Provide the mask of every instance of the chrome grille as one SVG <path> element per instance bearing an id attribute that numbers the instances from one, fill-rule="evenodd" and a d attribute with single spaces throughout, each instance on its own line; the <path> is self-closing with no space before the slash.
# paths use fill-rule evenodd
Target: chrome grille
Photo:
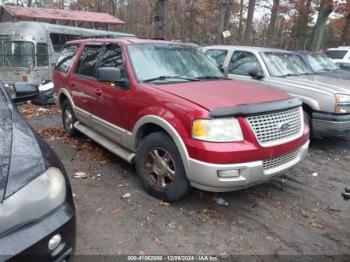
<path id="1" fill-rule="evenodd" d="M 300 149 L 297 150 L 292 152 L 288 154 L 278 157 L 265 160 L 263 160 L 263 169 L 266 170 L 267 170 L 278 167 L 287 163 L 297 158 L 298 154 L 300 151 Z"/>
<path id="2" fill-rule="evenodd" d="M 303 125 L 303 112 L 301 107 L 297 108 L 291 109 L 285 111 L 277 112 L 249 117 L 247 118 L 260 144 L 264 146 L 268 146 L 272 144 L 277 144 L 301 135 L 303 131 L 302 129 Z M 287 123 L 289 128 L 284 129 L 280 126 Z"/>

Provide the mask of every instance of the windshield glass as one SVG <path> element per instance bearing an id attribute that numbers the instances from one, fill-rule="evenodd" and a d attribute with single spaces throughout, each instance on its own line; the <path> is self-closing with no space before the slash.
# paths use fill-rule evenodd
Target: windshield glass
<path id="1" fill-rule="evenodd" d="M 318 72 L 321 71 L 337 70 L 340 68 L 335 64 L 328 58 L 324 55 L 318 54 L 307 54 L 306 57 L 310 65 L 313 70 Z"/>
<path id="2" fill-rule="evenodd" d="M 4 45 L 5 65 L 11 67 L 33 67 L 34 65 L 35 60 L 34 53 L 34 45 L 32 42 L 20 41 L 7 41 L 3 43 L 5 44 Z"/>
<path id="3" fill-rule="evenodd" d="M 182 45 L 170 44 L 145 44 L 143 45 L 132 45 L 128 46 L 129 55 L 131 60 L 136 78 L 141 82 L 154 79 L 167 82 L 172 81 L 177 81 L 182 82 L 197 78 L 219 78 L 223 77 L 222 73 L 219 70 L 206 56 L 194 48 Z"/>
<path id="4" fill-rule="evenodd" d="M 262 55 L 268 70 L 271 76 L 275 76 L 279 77 L 284 76 L 292 76 L 308 74 L 312 73 L 298 55 L 292 53 L 276 52 L 263 52 Z"/>

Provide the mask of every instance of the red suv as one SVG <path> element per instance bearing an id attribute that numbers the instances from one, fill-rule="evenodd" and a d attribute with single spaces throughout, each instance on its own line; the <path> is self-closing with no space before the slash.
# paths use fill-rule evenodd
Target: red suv
<path id="1" fill-rule="evenodd" d="M 307 153 L 309 142 L 309 128 L 304 123 L 301 102 L 283 92 L 242 82 L 225 79 L 218 68 L 193 46 L 164 41 L 133 39 L 86 39 L 68 42 L 61 53 L 54 71 L 54 95 L 57 103 L 62 110 L 63 124 L 68 134 L 73 135 L 79 131 L 130 163 L 135 163 L 137 172 L 144 187 L 151 195 L 169 201 L 174 201 L 184 196 L 192 186 L 203 190 L 221 192 L 242 189 L 262 182 L 284 172 L 302 160 Z"/>

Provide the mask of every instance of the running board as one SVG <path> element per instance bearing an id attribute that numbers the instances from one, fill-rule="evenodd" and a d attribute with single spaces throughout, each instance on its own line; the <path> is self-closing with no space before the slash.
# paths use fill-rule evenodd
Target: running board
<path id="1" fill-rule="evenodd" d="M 75 128 L 82 133 L 111 152 L 118 156 L 124 160 L 131 164 L 133 163 L 135 157 L 135 153 L 133 153 L 130 151 L 120 146 L 114 142 L 96 132 L 78 121 L 74 125 Z"/>

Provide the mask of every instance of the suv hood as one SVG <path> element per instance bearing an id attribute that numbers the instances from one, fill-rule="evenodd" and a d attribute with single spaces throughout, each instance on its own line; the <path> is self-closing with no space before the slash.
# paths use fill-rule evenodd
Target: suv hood
<path id="1" fill-rule="evenodd" d="M 7 197 L 11 195 L 27 184 L 40 174 L 46 170 L 40 147 L 34 134 L 29 126 L 22 118 L 12 107 L 12 105 L 0 104 L 0 204 Z"/>
<path id="2" fill-rule="evenodd" d="M 314 88 L 316 92 L 318 90 L 326 92 L 333 94 L 339 93 L 344 94 L 350 94 L 350 86 L 349 81 L 341 79 L 319 75 L 300 75 L 302 76 L 279 77 L 270 77 L 270 81 L 274 83 L 278 83 L 282 85 L 288 84 L 297 86 L 301 88 L 307 87 L 310 88 Z"/>
<path id="3" fill-rule="evenodd" d="M 341 79 L 348 80 L 350 80 L 350 72 L 342 69 L 337 69 L 339 70 L 327 71 L 318 72 L 319 75 L 330 77 Z"/>
<path id="4" fill-rule="evenodd" d="M 214 81 L 206 81 L 190 82 L 171 84 L 154 85 L 154 87 L 197 104 L 210 111 L 215 109 L 235 106 L 240 105 L 264 103 L 279 100 L 289 99 L 291 97 L 284 92 L 269 88 L 244 82 L 232 80 L 216 80 Z"/>

